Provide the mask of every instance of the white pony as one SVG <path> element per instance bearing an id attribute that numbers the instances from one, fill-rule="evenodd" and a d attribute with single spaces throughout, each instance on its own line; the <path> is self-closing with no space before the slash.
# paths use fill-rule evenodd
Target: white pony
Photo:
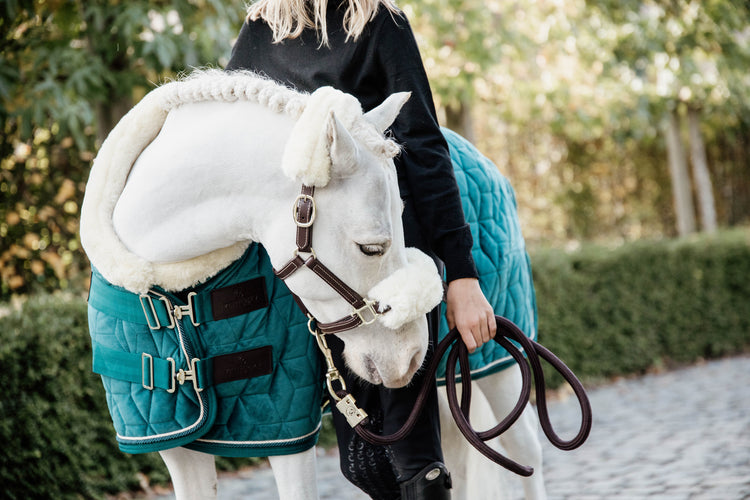
<path id="1" fill-rule="evenodd" d="M 422 362 L 428 345 L 425 313 L 440 302 L 443 287 L 433 261 L 419 251 L 405 249 L 401 217 L 402 205 L 392 158 L 400 149 L 382 136 L 409 95 L 396 94 L 365 115 L 355 97 L 327 88 L 306 96 L 252 74 L 211 71 L 155 89 L 124 117 L 103 144 L 90 175 L 81 215 L 81 239 L 92 264 L 109 283 L 142 295 L 155 285 L 172 292 L 195 286 L 222 270 L 242 255 L 251 241 L 262 242 L 275 269 L 281 269 L 300 252 L 294 238 L 301 220 L 291 214 L 303 185 L 315 187 L 313 210 L 315 241 L 309 252 L 352 289 L 366 294 L 367 311 L 354 311 L 329 284 L 304 266 L 285 281 L 320 324 L 360 315 L 364 324 L 341 336 L 345 343 L 344 357 L 350 369 L 369 382 L 395 388 L 407 384 Z M 206 498 L 215 495 L 214 457 L 179 448 L 163 451 L 179 498 Z M 272 459 L 282 499 L 317 499 L 314 483 L 303 479 L 314 473 L 314 450 Z"/>
<path id="2" fill-rule="evenodd" d="M 252 74 L 207 71 L 182 81 L 169 83 L 151 92 L 118 124 L 103 145 L 93 167 L 82 209 L 80 238 L 93 265 L 112 284 L 142 295 L 155 285 L 171 292 L 191 288 L 218 273 L 242 255 L 250 242 L 262 242 L 275 269 L 283 268 L 300 250 L 295 238 L 300 223 L 297 212 L 290 216 L 302 185 L 316 187 L 314 199 L 315 242 L 311 253 L 354 291 L 366 292 L 367 311 L 353 312 L 337 291 L 304 266 L 285 281 L 318 322 L 325 323 L 359 315 L 363 325 L 340 335 L 345 344 L 344 358 L 351 371 L 369 382 L 397 388 L 407 384 L 422 362 L 427 346 L 427 329 L 424 314 L 442 299 L 442 284 L 432 261 L 418 250 L 405 249 L 401 218 L 402 205 L 392 159 L 399 147 L 382 136 L 409 95 L 395 94 L 366 115 L 353 97 L 326 87 L 308 97 Z M 217 483 L 213 456 L 179 447 L 161 451 L 179 499 L 215 498 Z M 301 453 L 270 457 L 281 500 L 313 500 L 317 498 L 314 448 Z M 444 418 L 445 455 L 456 481 L 457 498 L 483 498 L 471 489 L 482 480 L 466 472 L 468 445 Z M 523 418 L 508 432 L 507 450 L 512 458 L 531 465 L 540 473 L 541 458 L 533 415 Z M 519 374 L 511 369 L 478 381 L 495 415 L 504 416 L 520 386 Z M 528 498 L 545 498 L 540 476 L 527 490 Z"/>

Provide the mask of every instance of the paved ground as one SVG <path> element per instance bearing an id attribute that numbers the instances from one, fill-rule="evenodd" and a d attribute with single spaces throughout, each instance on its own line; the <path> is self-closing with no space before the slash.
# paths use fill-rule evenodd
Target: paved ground
<path id="1" fill-rule="evenodd" d="M 562 452 L 545 443 L 545 480 L 550 500 L 639 499 L 680 500 L 684 499 L 729 500 L 750 499 L 750 357 L 736 357 L 642 378 L 620 381 L 588 391 L 595 416 L 593 430 L 586 444 L 578 450 Z M 256 500 L 277 500 L 272 472 L 266 466 L 219 479 L 219 499 L 226 500 L 244 498 Z M 319 457 L 318 468 L 321 500 L 367 500 L 366 496 L 347 483 L 338 471 L 338 457 L 330 454 Z M 572 436 L 578 428 L 578 408 L 574 399 L 551 403 L 550 411 L 554 425 L 561 436 Z M 509 488 L 509 499 L 522 498 L 520 484 L 515 479 Z"/>

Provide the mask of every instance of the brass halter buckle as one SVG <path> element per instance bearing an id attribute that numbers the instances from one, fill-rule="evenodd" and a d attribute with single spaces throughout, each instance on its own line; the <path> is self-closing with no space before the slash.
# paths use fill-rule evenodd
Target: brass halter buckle
<path id="1" fill-rule="evenodd" d="M 365 299 L 365 305 L 362 307 L 353 311 L 352 316 L 358 316 L 363 325 L 368 325 L 374 323 L 382 313 L 376 309 L 377 302 L 369 299 Z"/>
<path id="2" fill-rule="evenodd" d="M 292 210 L 293 212 L 293 219 L 295 223 L 298 227 L 307 228 L 312 226 L 315 220 L 316 216 L 316 205 L 313 196 L 305 194 L 298 195 L 293 204 Z M 308 201 L 311 205 L 311 209 L 310 218 L 308 222 L 304 222 L 300 221 L 300 206 L 302 201 Z"/>

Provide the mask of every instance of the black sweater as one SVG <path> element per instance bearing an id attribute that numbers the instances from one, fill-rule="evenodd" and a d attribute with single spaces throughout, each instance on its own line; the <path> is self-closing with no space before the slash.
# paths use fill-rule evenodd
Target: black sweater
<path id="1" fill-rule="evenodd" d="M 458 278 L 477 277 L 477 272 L 471 255 L 472 237 L 465 220 L 446 142 L 439 130 L 431 92 L 414 36 L 405 15 L 395 16 L 382 7 L 357 41 L 347 41 L 343 27 L 343 9 L 330 2 L 327 16 L 329 47 L 321 47 L 316 30 L 306 29 L 300 37 L 274 44 L 271 30 L 263 20 L 246 22 L 242 27 L 227 68 L 251 70 L 302 91 L 311 92 L 322 86 L 331 86 L 357 97 L 365 111 L 375 108 L 390 94 L 404 90 L 413 93 L 391 128 L 395 140 L 404 148 L 396 160 L 400 191 L 405 204 L 403 221 L 407 244 L 437 255 L 445 264 L 448 282 Z"/>

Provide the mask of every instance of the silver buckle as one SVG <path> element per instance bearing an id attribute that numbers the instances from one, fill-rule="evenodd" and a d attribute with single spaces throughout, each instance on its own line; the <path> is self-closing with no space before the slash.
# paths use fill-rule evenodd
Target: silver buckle
<path id="1" fill-rule="evenodd" d="M 374 306 L 376 302 L 371 300 L 365 299 L 365 306 L 362 307 L 353 311 L 352 315 L 356 315 L 361 320 L 362 324 L 367 325 L 371 324 L 376 321 L 381 313 L 376 310 Z M 366 318 L 364 312 L 369 310 L 370 317 Z"/>
<path id="2" fill-rule="evenodd" d="M 199 387 L 198 382 L 197 365 L 201 360 L 198 358 L 194 358 L 190 360 L 190 370 L 185 370 L 181 368 L 175 374 L 175 365 L 173 360 L 171 364 L 172 378 L 182 385 L 187 381 L 191 381 L 196 392 L 202 392 L 203 388 Z M 174 389 L 169 392 L 174 392 Z"/>
<path id="3" fill-rule="evenodd" d="M 195 292 L 190 292 L 187 297 L 188 301 L 188 304 L 184 306 L 174 306 L 172 313 L 175 319 L 179 321 L 185 316 L 189 316 L 193 326 L 198 326 L 201 324 L 196 321 L 195 312 L 195 304 L 194 300 L 197 295 Z"/>
<path id="4" fill-rule="evenodd" d="M 152 299 L 149 295 L 145 294 L 139 295 L 139 300 L 145 317 L 147 321 L 148 327 L 152 330 L 157 330 L 161 328 L 160 322 L 154 306 Z M 144 299 L 147 299 L 149 307 L 156 324 L 155 326 L 151 324 L 151 321 L 148 312 L 144 303 Z"/>
<path id="5" fill-rule="evenodd" d="M 154 379 L 153 360 L 153 356 L 147 353 L 143 352 L 141 357 L 142 379 L 142 385 L 144 389 L 149 390 L 154 390 Z M 148 359 L 149 371 L 149 384 L 145 384 L 145 360 Z"/>
<path id="6" fill-rule="evenodd" d="M 306 228 L 312 226 L 315 220 L 316 216 L 316 206 L 314 198 L 312 196 L 304 194 L 298 195 L 293 204 L 292 211 L 293 209 L 293 219 L 295 223 L 298 227 Z M 309 222 L 303 223 L 299 221 L 299 202 L 302 200 L 309 200 L 312 205 L 312 208 Z"/>
<path id="7" fill-rule="evenodd" d="M 170 381 L 170 388 L 166 389 L 168 393 L 174 393 L 176 390 L 176 381 L 175 374 L 176 364 L 174 359 L 168 356 L 167 361 L 170 365 L 170 374 L 171 372 Z"/>
<path id="8" fill-rule="evenodd" d="M 157 330 L 164 326 L 169 329 L 174 328 L 175 324 L 172 318 L 172 305 L 166 296 L 150 290 L 148 294 L 140 294 L 139 299 L 145 317 L 147 321 L 148 327 L 152 330 Z M 158 300 L 162 301 L 165 305 L 168 314 L 167 315 L 170 320 L 170 325 L 161 325 L 153 301 L 153 299 L 149 294 L 153 294 L 157 296 Z M 149 308 L 156 324 L 157 325 L 152 325 L 146 306 L 145 301 L 148 303 Z"/>

